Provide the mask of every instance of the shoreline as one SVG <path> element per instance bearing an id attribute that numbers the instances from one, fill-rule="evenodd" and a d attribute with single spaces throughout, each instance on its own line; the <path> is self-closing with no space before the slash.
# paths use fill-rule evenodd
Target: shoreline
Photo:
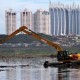
<path id="1" fill-rule="evenodd" d="M 44 57 L 50 57 L 50 55 L 48 54 L 9 54 L 11 55 L 7 54 L 0 54 L 0 59 L 7 58 L 35 58 L 39 57 L 37 58 Z M 55 57 L 55 56 L 54 55 L 54 57 Z"/>

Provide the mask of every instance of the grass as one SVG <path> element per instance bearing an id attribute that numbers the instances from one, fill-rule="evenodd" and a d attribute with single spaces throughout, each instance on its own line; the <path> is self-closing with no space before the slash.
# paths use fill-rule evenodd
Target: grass
<path id="1" fill-rule="evenodd" d="M 9 57 L 7 58 L 14 57 L 32 57 L 37 56 L 35 57 L 40 56 L 49 56 L 53 54 L 55 57 L 57 54 L 57 53 L 55 49 L 51 47 L 47 46 L 48 47 L 34 47 L 22 48 L 24 47 L 18 48 L 0 48 L 0 58 L 5 57 L 5 58 Z M 79 54 L 80 50 L 80 49 L 76 47 L 64 47 L 64 50 L 68 50 L 71 54 L 72 53 L 78 52 Z"/>

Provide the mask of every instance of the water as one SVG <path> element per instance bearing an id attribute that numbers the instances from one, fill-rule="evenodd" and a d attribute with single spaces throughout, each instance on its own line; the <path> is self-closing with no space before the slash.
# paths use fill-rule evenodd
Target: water
<path id="1" fill-rule="evenodd" d="M 80 69 L 79 67 L 75 68 L 56 68 L 58 67 L 52 68 L 53 67 L 44 68 L 43 65 L 44 61 L 49 60 L 51 59 L 48 58 L 30 58 L 26 59 L 6 59 L 0 60 L 0 65 L 5 67 L 0 67 L 0 80 L 80 80 Z M 7 67 L 4 66 L 6 65 Z"/>

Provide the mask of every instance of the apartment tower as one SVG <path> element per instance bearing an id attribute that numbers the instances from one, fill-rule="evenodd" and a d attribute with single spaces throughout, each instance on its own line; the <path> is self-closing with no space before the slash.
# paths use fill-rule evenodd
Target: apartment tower
<path id="1" fill-rule="evenodd" d="M 51 34 L 54 35 L 80 35 L 80 21 L 79 23 L 80 19 L 80 9 L 79 5 L 74 4 L 74 3 L 71 5 L 65 5 L 61 3 L 50 3 L 49 9 L 51 18 Z"/>
<path id="2" fill-rule="evenodd" d="M 33 30 L 33 25 L 32 22 L 33 24 L 32 19 L 32 12 L 27 10 L 28 9 L 24 9 L 20 14 L 21 20 L 21 26 L 26 26 L 30 29 Z"/>
<path id="3" fill-rule="evenodd" d="M 48 11 L 44 11 L 40 9 L 41 10 L 37 10 L 34 14 L 34 21 L 33 19 L 34 23 L 34 31 L 38 33 L 42 33 L 50 35 L 51 34 L 50 30 L 51 32 L 50 27 L 50 15 Z"/>
<path id="4" fill-rule="evenodd" d="M 6 24 L 6 31 L 7 35 L 8 35 L 15 31 L 16 29 L 16 12 L 14 12 L 11 8 L 10 10 L 6 11 L 8 10 L 5 11 L 5 16 L 6 22 L 5 20 Z"/>

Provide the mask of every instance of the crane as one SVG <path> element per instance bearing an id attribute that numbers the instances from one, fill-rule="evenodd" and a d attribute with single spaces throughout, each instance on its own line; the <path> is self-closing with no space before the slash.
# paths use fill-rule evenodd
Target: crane
<path id="1" fill-rule="evenodd" d="M 36 33 L 29 29 L 25 26 L 23 26 L 21 27 L 15 31 L 13 33 L 9 35 L 5 38 L 0 40 L 0 44 L 2 44 L 7 41 L 20 32 L 22 32 L 26 33 L 26 34 L 31 36 L 47 44 L 51 46 L 57 50 L 57 57 L 58 61 L 64 60 L 62 61 L 67 61 L 71 59 L 69 53 L 69 51 L 65 51 L 61 48 L 59 44 L 53 42 L 42 37 Z"/>

